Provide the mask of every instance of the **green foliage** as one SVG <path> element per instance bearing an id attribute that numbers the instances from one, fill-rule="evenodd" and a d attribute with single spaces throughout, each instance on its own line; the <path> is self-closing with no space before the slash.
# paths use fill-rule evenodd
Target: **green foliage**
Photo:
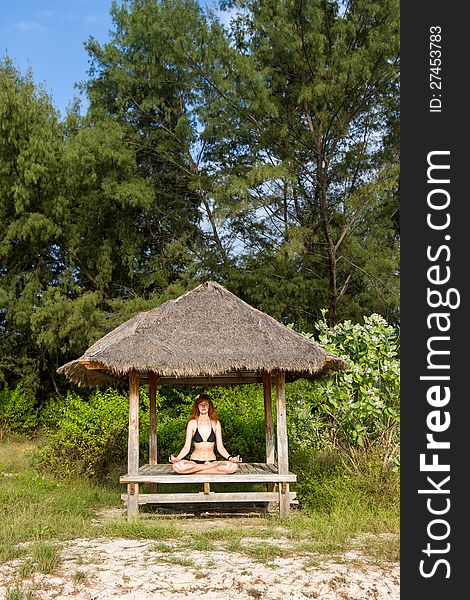
<path id="1" fill-rule="evenodd" d="M 0 379 L 11 384 L 21 380 L 33 394 L 42 387 L 44 392 L 49 384 L 57 385 L 53 374 L 68 352 L 83 349 L 102 332 L 99 328 L 99 315 L 111 278 L 114 285 L 125 285 L 130 280 L 121 274 L 130 272 L 132 280 L 135 257 L 143 253 L 143 247 L 138 247 L 134 224 L 136 205 L 148 209 L 149 199 L 148 185 L 134 176 L 135 155 L 123 145 L 122 134 L 117 124 L 104 122 L 90 129 L 75 119 L 78 130 L 59 122 L 50 98 L 34 84 L 31 73 L 22 76 L 7 59 L 0 63 L 0 120 L 2 131 L 0 138 L 0 219 L 2 226 L 0 233 L 0 331 Z"/>
<path id="2" fill-rule="evenodd" d="M 38 366 L 43 367 L 42 354 L 35 345 L 30 326 L 31 315 L 48 283 L 57 276 L 55 250 L 61 231 L 54 214 L 54 208 L 59 192 L 57 183 L 60 173 L 60 152 L 62 136 L 62 128 L 58 121 L 58 116 L 49 98 L 42 89 L 35 86 L 30 71 L 25 75 L 19 74 L 9 59 L 0 60 L 0 198 L 0 221 L 2 225 L 0 232 L 0 329 L 0 380 L 15 385 L 20 379 L 32 393 L 39 387 Z"/>
<path id="3" fill-rule="evenodd" d="M 90 59 L 89 79 L 83 86 L 90 104 L 83 116 L 77 102 L 61 122 L 50 97 L 34 81 L 31 73 L 22 74 L 8 58 L 0 60 L 0 263 L 0 382 L 15 387 L 20 380 L 41 406 L 52 393 L 64 394 L 69 384 L 55 375 L 58 366 L 80 355 L 93 342 L 140 309 L 152 308 L 211 277 L 281 322 L 303 323 L 310 332 L 322 306 L 329 306 L 329 323 L 378 312 L 391 322 L 398 320 L 398 241 L 398 0 L 343 3 L 314 0 L 298 6 L 286 0 L 227 0 L 229 26 L 222 25 L 221 15 L 192 0 L 128 0 L 111 4 L 113 27 L 105 44 L 89 38 L 86 46 Z"/>
<path id="4" fill-rule="evenodd" d="M 20 383 L 16 388 L 12 390 L 7 386 L 0 390 L 0 432 L 30 433 L 38 426 L 38 412 L 35 406 L 34 397 L 27 393 Z"/>
<path id="5" fill-rule="evenodd" d="M 113 4 L 111 14 L 115 26 L 107 43 L 100 45 L 95 39 L 89 39 L 86 45 L 92 67 L 90 80 L 85 85 L 90 100 L 89 117 L 95 125 L 106 119 L 119 125 L 124 134 L 123 142 L 134 151 L 140 177 L 152 188 L 154 198 L 148 210 L 141 214 L 138 228 L 146 241 L 145 254 L 137 255 L 137 260 L 142 262 L 140 283 L 151 289 L 167 277 L 169 283 L 179 278 L 183 279 L 189 264 L 195 260 L 194 251 L 199 252 L 202 230 L 198 227 L 201 216 L 199 210 L 200 198 L 197 190 L 191 184 L 197 171 L 197 159 L 190 153 L 196 134 L 196 124 L 192 110 L 200 94 L 194 74 L 188 70 L 186 57 L 204 34 L 206 28 L 201 9 L 195 1 L 155 2 L 151 0 Z"/>
<path id="6" fill-rule="evenodd" d="M 238 388 L 231 388 L 217 387 L 210 392 L 214 399 L 218 416 L 221 421 L 224 445 L 232 455 L 240 455 L 245 462 L 256 462 L 265 461 L 264 406 L 262 389 L 255 385 L 245 385 Z"/>
<path id="7" fill-rule="evenodd" d="M 334 353 L 344 358 L 349 364 L 348 370 L 336 373 L 332 379 L 315 383 L 315 392 L 310 395 L 309 401 L 312 409 L 327 416 L 330 421 L 332 441 L 334 445 L 341 447 L 360 446 L 381 448 L 385 464 L 395 460 L 398 451 L 399 411 L 399 381 L 398 332 L 379 315 L 375 314 L 364 318 L 364 325 L 354 324 L 349 320 L 330 328 L 324 320 L 317 324 L 320 343 Z"/>
<path id="8" fill-rule="evenodd" d="M 104 476 L 116 464 L 125 463 L 127 451 L 128 411 L 128 397 L 110 388 L 104 391 L 94 391 L 87 401 L 70 391 L 64 400 L 53 398 L 42 411 L 41 419 L 49 438 L 49 444 L 42 449 L 36 458 L 36 463 L 39 469 L 62 477 L 93 476 Z M 148 432 L 148 412 L 146 408 L 149 399 L 143 394 L 140 418 L 142 439 Z"/>
<path id="9" fill-rule="evenodd" d="M 283 0 L 229 0 L 222 4 L 231 9 L 229 33 L 217 46 L 218 60 L 211 66 L 200 61 L 199 66 L 212 86 L 211 102 L 201 108 L 207 128 L 218 133 L 211 138 L 213 155 L 221 166 L 214 176 L 213 191 L 231 243 L 244 244 L 240 291 L 248 277 L 248 300 L 258 306 L 269 304 L 274 315 L 279 311 L 277 287 L 286 292 L 280 302 L 288 307 L 282 317 L 297 320 L 306 317 L 312 323 L 320 306 L 329 305 L 329 323 L 381 310 L 391 320 L 397 317 L 398 292 L 397 205 L 398 197 L 397 138 L 394 134 L 398 120 L 399 5 L 396 0 L 342 3 L 314 0 L 300 5 Z"/>
<path id="10" fill-rule="evenodd" d="M 189 410 L 189 406 L 187 410 L 177 415 L 173 415 L 171 411 L 163 409 L 159 411 L 157 428 L 158 458 L 158 462 L 167 462 L 171 454 L 176 456 L 184 445 L 186 428 L 188 422 Z"/>
<path id="11" fill-rule="evenodd" d="M 375 507 L 375 510 L 386 509 L 399 506 L 399 477 L 395 474 L 386 474 L 375 466 L 372 460 L 362 471 L 351 474 L 345 467 L 340 457 L 329 456 L 325 464 L 324 457 L 320 455 L 317 461 L 306 467 L 297 470 L 298 478 L 295 489 L 302 508 L 309 512 L 331 515 L 342 511 L 347 506 L 351 515 L 357 506 L 358 515 L 361 511 L 360 507 L 368 504 L 370 508 Z"/>
<path id="12" fill-rule="evenodd" d="M 287 397 L 287 422 L 289 449 L 289 454 L 302 456 L 303 460 L 315 453 L 329 448 L 330 444 L 330 437 L 329 428 L 325 426 L 325 419 L 317 412 L 312 412 L 310 405 L 306 403 L 299 391 L 300 386 L 296 385 L 293 390 L 286 391 Z"/>

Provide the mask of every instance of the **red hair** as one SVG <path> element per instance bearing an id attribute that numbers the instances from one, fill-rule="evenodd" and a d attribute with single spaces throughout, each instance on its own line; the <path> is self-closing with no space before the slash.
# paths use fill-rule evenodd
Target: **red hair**
<path id="1" fill-rule="evenodd" d="M 208 415 L 211 421 L 217 421 L 218 419 L 214 406 L 213 402 L 211 398 L 208 394 L 201 394 L 196 397 L 190 416 L 190 419 L 194 419 L 197 420 L 200 415 L 198 404 L 202 401 L 208 401 L 209 405 Z"/>

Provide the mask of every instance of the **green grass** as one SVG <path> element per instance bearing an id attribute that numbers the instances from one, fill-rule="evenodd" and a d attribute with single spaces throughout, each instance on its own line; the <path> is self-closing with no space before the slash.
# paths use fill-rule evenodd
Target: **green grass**
<path id="1" fill-rule="evenodd" d="M 119 495 L 84 481 L 58 482 L 44 476 L 26 471 L 14 477 L 2 480 L 0 490 L 0 503 L 8 515 L 0 521 L 0 546 L 5 543 L 14 544 L 23 541 L 39 539 L 68 539 L 87 534 L 90 530 L 90 524 L 97 508 L 116 505 Z"/>
<path id="2" fill-rule="evenodd" d="M 50 574 L 55 572 L 59 564 L 59 549 L 57 546 L 45 541 L 37 541 L 31 547 L 31 556 L 33 561 L 37 566 L 37 570 L 41 573 Z"/>
<path id="3" fill-rule="evenodd" d="M 9 561 L 23 557 L 28 550 L 23 546 L 19 546 L 9 542 L 0 544 L 0 561 Z"/>
<path id="4" fill-rule="evenodd" d="M 60 541 L 84 537 L 103 537 L 153 540 L 155 550 L 169 554 L 175 550 L 189 549 L 205 551 L 218 550 L 243 553 L 261 562 L 269 562 L 275 558 L 300 553 L 328 554 L 336 557 L 346 550 L 354 549 L 377 561 L 397 561 L 399 556 L 399 516 L 398 495 L 393 485 L 384 490 L 372 479 L 346 477 L 334 472 L 313 476 L 301 492 L 311 500 L 305 509 L 292 511 L 290 519 L 282 521 L 275 514 L 235 520 L 229 519 L 221 526 L 214 527 L 199 520 L 163 517 L 156 514 L 143 514 L 137 521 L 128 522 L 123 514 L 107 520 L 96 520 L 97 512 L 109 508 L 122 508 L 120 494 L 123 490 L 117 480 L 114 487 L 79 479 L 59 481 L 36 472 L 31 465 L 31 453 L 37 442 L 3 439 L 0 445 L 0 502 L 4 515 L 0 522 L 0 562 L 21 558 L 25 577 L 28 570 L 33 568 L 44 573 L 53 573 L 59 563 Z M 275 541 L 291 541 L 287 550 Z M 26 549 L 20 542 L 31 542 Z"/>
<path id="5" fill-rule="evenodd" d="M 18 586 L 12 587 L 7 587 L 5 591 L 5 597 L 4 595 L 5 600 L 36 600 L 36 596 L 32 590 L 24 589 Z"/>
<path id="6" fill-rule="evenodd" d="M 260 562 L 270 562 L 276 558 L 280 558 L 285 556 L 287 552 L 281 548 L 273 544 L 263 544 L 255 543 L 244 546 L 239 549 L 244 553 L 249 555 L 255 558 Z"/>
<path id="7" fill-rule="evenodd" d="M 176 556 L 169 556 L 167 557 L 161 557 L 159 561 L 164 562 L 170 564 L 174 564 L 186 567 L 194 567 L 195 565 L 194 561 L 192 559 L 184 557 Z"/>
<path id="8" fill-rule="evenodd" d="M 0 553 L 0 558 L 5 559 L 9 552 L 8 548 L 14 547 L 18 542 L 59 539 L 68 539 L 89 534 L 91 529 L 91 523 L 98 508 L 119 505 L 119 489 L 112 490 L 83 480 L 61 481 L 37 473 L 31 465 L 31 453 L 36 444 L 28 440 L 22 442 L 16 439 L 10 441 L 4 439 L 0 445 L 0 502 L 4 516 L 0 521 L 0 549 L 6 544 L 7 550 Z"/>
<path id="9" fill-rule="evenodd" d="M 72 577 L 73 581 L 77 583 L 82 583 L 87 580 L 87 576 L 86 573 L 80 570 L 76 570 L 73 574 Z"/>
<path id="10" fill-rule="evenodd" d="M 162 542 L 158 542 L 154 544 L 153 549 L 158 552 L 165 553 L 170 553 L 174 551 L 173 547 L 169 544 Z"/>
<path id="11" fill-rule="evenodd" d="M 123 521 L 111 523 L 94 528 L 93 535 L 101 535 L 111 537 L 121 537 L 129 539 L 137 539 L 160 540 L 176 539 L 181 537 L 182 533 L 178 527 L 177 523 L 171 522 L 164 522 L 139 520 L 128 522 L 124 520 Z"/>
<path id="12" fill-rule="evenodd" d="M 191 541 L 190 548 L 194 550 L 201 551 L 209 551 L 214 549 L 214 545 L 212 541 L 205 536 L 198 536 Z"/>
<path id="13" fill-rule="evenodd" d="M 30 465 L 32 453 L 38 445 L 38 440 L 33 440 L 25 439 L 18 436 L 6 437 L 0 441 L 0 473 L 8 475 L 18 474 L 28 469 Z"/>

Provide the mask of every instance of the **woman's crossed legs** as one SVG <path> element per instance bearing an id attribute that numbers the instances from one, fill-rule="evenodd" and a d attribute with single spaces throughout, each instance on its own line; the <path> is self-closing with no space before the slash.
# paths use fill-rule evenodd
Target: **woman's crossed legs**
<path id="1" fill-rule="evenodd" d="M 181 460 L 172 464 L 172 467 L 175 472 L 181 474 L 190 474 L 203 472 L 209 474 L 233 474 L 238 468 L 238 464 L 230 461 L 219 461 L 207 462 L 200 464 L 201 463 L 196 463 L 190 460 Z"/>

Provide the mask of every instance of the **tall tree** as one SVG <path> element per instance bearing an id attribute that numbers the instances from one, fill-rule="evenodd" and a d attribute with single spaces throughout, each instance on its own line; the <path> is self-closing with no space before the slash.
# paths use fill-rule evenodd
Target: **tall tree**
<path id="1" fill-rule="evenodd" d="M 31 311 L 41 302 L 42 292 L 48 284 L 59 276 L 55 246 L 61 233 L 55 218 L 55 206 L 54 201 L 57 197 L 57 182 L 60 175 L 60 153 L 62 137 L 62 129 L 58 121 L 58 116 L 47 96 L 34 85 L 31 73 L 22 76 L 6 57 L 0 64 L 0 125 L 2 132 L 0 139 L 0 251 L 0 318 L 1 370 L 6 377 L 23 372 L 27 379 L 34 384 L 42 358 L 41 350 L 31 342 Z"/>
<path id="2" fill-rule="evenodd" d="M 121 124 L 126 134 L 124 142 L 135 151 L 140 175 L 152 184 L 155 194 L 153 206 L 140 226 L 147 231 L 148 252 L 154 259 L 148 262 L 150 275 L 164 268 L 169 274 L 171 282 L 177 280 L 197 262 L 198 255 L 203 252 L 205 235 L 200 226 L 202 214 L 206 217 L 212 228 L 210 237 L 220 264 L 227 262 L 227 256 L 218 238 L 215 222 L 211 217 L 207 190 L 200 182 L 204 148 L 199 143 L 198 122 L 195 109 L 201 102 L 201 91 L 193 70 L 189 68 L 183 49 L 194 54 L 204 52 L 203 43 L 206 22 L 200 6 L 193 0 L 129 0 L 118 4 L 114 2 L 111 10 L 114 26 L 109 43 L 100 46 L 94 38 L 89 40 L 86 46 L 92 61 L 89 80 L 85 86 L 90 100 L 89 117 L 96 122 L 104 117 L 111 118 Z"/>
<path id="3" fill-rule="evenodd" d="M 388 318 L 398 316 L 398 263 L 396 219 L 397 191 L 397 143 L 392 134 L 397 127 L 398 5 L 396 0 L 339 3 L 328 0 L 234 0 L 221 4 L 232 16 L 230 27 L 224 28 L 218 18 L 191 0 L 129 0 L 113 5 L 114 30 L 111 42 L 102 46 L 90 39 L 88 47 L 93 63 L 88 89 L 92 119 L 107 115 L 125 125 L 129 143 L 136 147 L 140 172 L 154 184 L 157 195 L 154 232 L 168 231 L 170 247 L 186 255 L 187 261 L 180 263 L 179 278 L 186 269 L 194 275 L 219 277 L 252 302 L 287 320 L 319 319 L 321 307 L 328 305 L 330 322 L 380 309 Z M 164 246 L 154 244 L 155 257 L 166 251 Z M 176 212 L 179 218 L 170 220 L 164 217 Z"/>
<path id="4" fill-rule="evenodd" d="M 92 127 L 73 112 L 61 123 L 49 97 L 34 84 L 31 73 L 22 75 L 7 58 L 0 67 L 0 211 L 0 377 L 10 384 L 22 379 L 32 394 L 42 386 L 45 394 L 50 387 L 59 391 L 54 373 L 59 363 L 79 352 L 101 334 L 110 309 L 119 310 L 114 301 L 145 294 L 146 281 L 141 275 L 147 249 L 146 232 L 138 228 L 154 199 L 153 191 L 146 181 L 138 177 L 134 153 L 123 142 L 123 133 L 118 123 L 103 121 Z"/>
<path id="5" fill-rule="evenodd" d="M 259 247 L 262 262 L 267 246 L 275 250 L 279 260 L 293 258 L 292 262 L 311 283 L 312 296 L 307 303 L 317 315 L 324 299 L 329 303 L 329 322 L 378 306 L 390 317 L 398 304 L 398 261 L 396 221 L 398 180 L 396 131 L 397 125 L 398 85 L 399 8 L 397 0 L 335 2 L 327 0 L 235 0 L 223 4 L 233 12 L 227 41 L 215 69 L 202 60 L 194 66 L 203 73 L 210 89 L 211 99 L 205 106 L 207 122 L 216 134 L 213 159 L 219 166 L 221 210 L 225 210 L 231 228 L 253 252 Z M 319 281 L 327 292 L 327 298 L 319 292 Z M 361 296 L 361 306 L 354 307 L 358 292 Z"/>

